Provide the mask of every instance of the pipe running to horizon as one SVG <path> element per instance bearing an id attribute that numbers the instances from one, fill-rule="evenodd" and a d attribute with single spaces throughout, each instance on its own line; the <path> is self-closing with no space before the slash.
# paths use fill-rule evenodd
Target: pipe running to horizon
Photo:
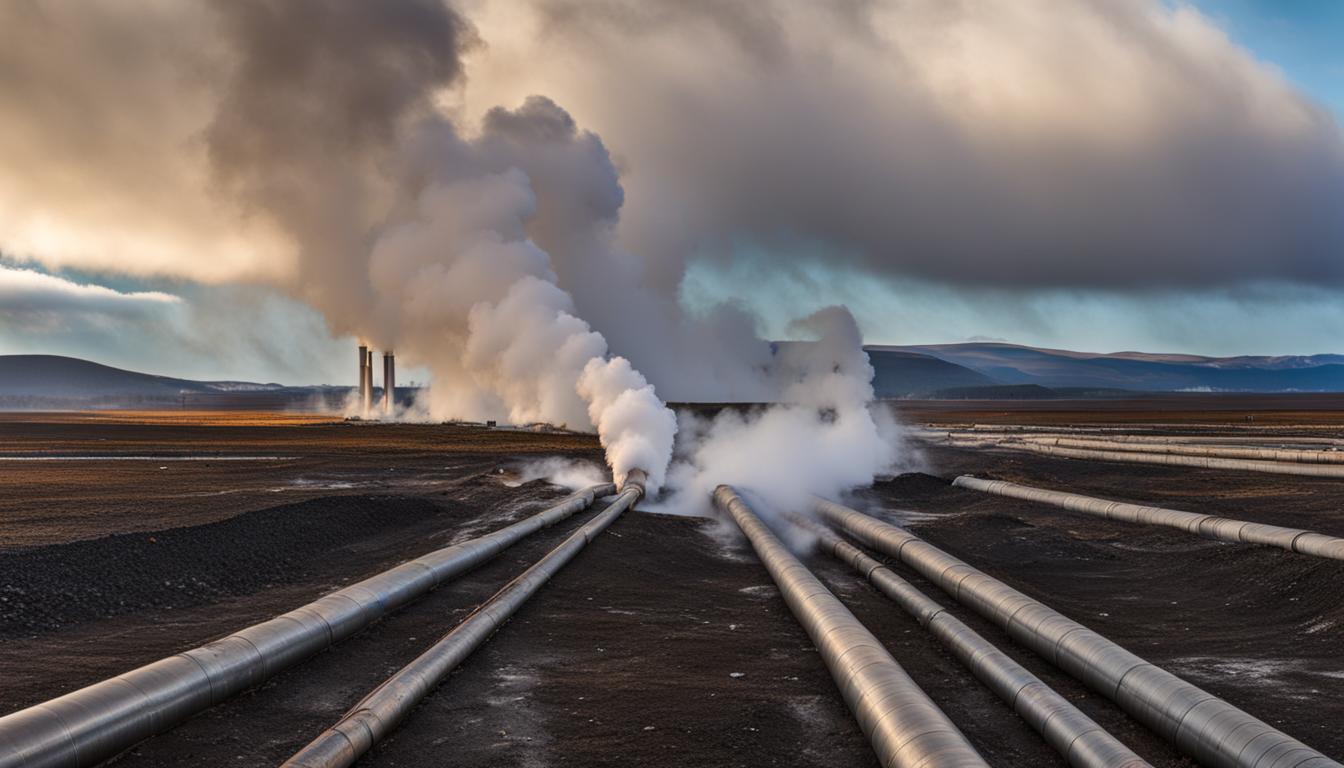
<path id="1" fill-rule="evenodd" d="M 1344 539 L 1306 530 L 1252 522 L 1153 506 L 1140 505 L 1033 487 L 997 480 L 989 480 L 962 474 L 953 481 L 953 485 L 990 494 L 1042 503 L 1107 519 L 1133 523 L 1171 527 L 1207 538 L 1232 542 L 1273 546 L 1293 552 L 1344 561 Z"/>
<path id="2" fill-rule="evenodd" d="M 791 553 L 729 485 L 719 485 L 713 495 L 716 506 L 739 526 L 779 589 L 787 606 L 819 651 L 843 697 L 885 768 L 984 768 L 987 764 L 952 722 L 916 684 L 874 635 Z"/>
<path id="3" fill-rule="evenodd" d="M 1205 469 L 1220 469 L 1340 479 L 1344 477 L 1344 465 L 1299 463 L 1287 461 L 1252 460 L 1139 452 L 1128 450 L 1092 450 L 1061 447 L 1022 440 L 981 438 L 961 439 L 948 436 L 951 444 L 1024 451 L 1067 458 L 1142 464 L 1191 467 Z"/>
<path id="4" fill-rule="evenodd" d="M 632 481 L 629 477 L 620 493 L 608 507 L 585 523 L 564 541 L 499 591 L 432 646 L 377 687 L 333 725 L 283 763 L 282 768 L 341 768 L 352 764 L 401 723 L 410 712 L 474 651 L 482 645 L 533 595 L 603 531 L 644 495 L 642 476 Z"/>
<path id="5" fill-rule="evenodd" d="M 937 548 L 910 532 L 818 496 L 813 506 L 821 517 L 860 541 L 913 568 L 959 602 L 1007 631 L 1015 640 L 1111 700 L 1130 715 L 1176 745 L 1178 749 L 1205 765 L 1217 768 L 1344 768 L 1340 763 L 1219 698 L 1141 658 L 1095 632 Z"/>
<path id="6" fill-rule="evenodd" d="M 877 589 L 911 615 L 987 687 L 1003 700 L 1075 768 L 1151 768 L 1153 767 L 1053 689 L 889 568 L 857 547 L 818 526 L 806 526 L 818 535 L 823 548 L 836 559 L 851 566 Z"/>
<path id="7" fill-rule="evenodd" d="M 483 563 L 521 539 L 589 507 L 595 499 L 616 492 L 613 484 L 600 484 L 571 495 L 544 510 L 494 532 L 432 552 L 327 595 L 301 607 L 228 636 L 0 718 L 0 768 L 84 768 L 102 762 L 146 738 L 168 730 L 192 716 L 262 682 L 346 638 L 447 581 Z"/>
<path id="8" fill-rule="evenodd" d="M 1029 442 L 1066 448 L 1207 457 L 1314 464 L 1344 464 L 1344 451 L 1313 449 L 1297 449 L 1205 444 L 1198 445 L 1182 444 L 1177 441 L 1130 441 L 1098 438 L 1026 435 L 1015 439 Z"/>

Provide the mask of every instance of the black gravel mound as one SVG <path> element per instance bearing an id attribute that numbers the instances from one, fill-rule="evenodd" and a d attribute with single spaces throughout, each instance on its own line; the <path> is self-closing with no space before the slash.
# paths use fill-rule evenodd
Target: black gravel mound
<path id="1" fill-rule="evenodd" d="M 214 523 L 147 533 L 124 534 L 18 551 L 0 552 L 0 637 L 30 636 L 84 621 L 144 610 L 180 608 L 251 593 L 275 583 L 302 580 L 331 570 L 330 564 L 343 565 L 342 552 L 361 539 L 419 523 L 444 512 L 428 499 L 382 496 L 334 496 L 259 510 Z"/>
<path id="2" fill-rule="evenodd" d="M 874 490 L 902 498 L 914 500 L 946 494 L 951 483 L 948 479 L 921 472 L 911 472 L 897 475 L 889 480 L 875 482 L 873 486 Z"/>

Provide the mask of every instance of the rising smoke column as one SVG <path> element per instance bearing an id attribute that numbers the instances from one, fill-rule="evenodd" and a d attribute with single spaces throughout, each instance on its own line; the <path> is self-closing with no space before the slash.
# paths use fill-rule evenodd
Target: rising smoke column
<path id="1" fill-rule="evenodd" d="M 404 361 L 429 367 L 435 377 L 422 411 L 432 418 L 493 418 L 597 429 L 617 480 L 636 467 L 647 471 L 649 492 L 658 491 L 670 457 L 676 421 L 644 378 L 579 317 L 547 253 L 530 235 L 535 227 L 574 250 L 600 249 L 624 195 L 601 140 L 579 131 L 569 115 L 545 98 L 528 99 L 518 110 L 495 109 L 485 119 L 480 136 L 464 137 L 436 106 L 436 97 L 462 78 L 461 53 L 476 42 L 469 24 L 437 0 L 349 3 L 320 0 L 245 0 L 216 6 L 236 47 L 238 61 L 206 139 L 219 182 L 249 209 L 279 225 L 296 243 L 300 267 L 289 290 L 324 313 L 333 332 L 355 334 L 381 348 L 395 348 Z M 570 183 L 542 201 L 527 169 L 540 166 Z"/>
<path id="2" fill-rule="evenodd" d="M 0 53 L 12 78 L 0 78 L 0 103 L 14 104 L 25 119 L 0 128 L 0 157 L 79 158 L 59 174 L 23 173 L 19 182 L 0 181 L 0 198 L 28 183 L 17 217 L 41 223 L 51 211 L 79 211 L 71 220 L 98 235 L 109 231 L 103 218 L 85 219 L 86 210 L 115 213 L 126 251 L 154 252 L 136 273 L 273 284 L 322 313 L 332 334 L 361 337 L 380 349 L 395 348 L 403 364 L 429 367 L 434 380 L 416 415 L 538 421 L 597 431 L 618 477 L 636 466 L 649 471 L 651 491 L 661 484 L 678 424 L 657 396 L 665 385 L 687 400 L 772 400 L 789 382 L 776 375 L 789 350 L 776 359 L 745 311 L 723 306 L 703 317 L 689 318 L 658 280 L 659 260 L 620 249 L 615 235 L 626 198 L 616 164 L 601 140 L 548 98 L 534 96 L 488 110 L 478 125 L 464 122 L 452 103 L 464 81 L 463 54 L 481 46 L 473 26 L 438 0 L 396 0 L 362 3 L 327 0 L 225 0 L 163 4 L 140 16 L 112 0 L 51 0 L 30 14 L 27 5 L 0 8 L 19 40 Z M 99 193 L 75 200 L 23 180 L 73 177 Z M 74 119 L 38 95 L 56 82 L 92 119 Z M 155 192 L 149 212 L 137 210 L 114 193 L 148 186 Z M 64 29 L 98 45 L 60 46 Z M 116 77 L 107 77 L 105 59 L 120 62 Z M 92 54 L 55 57 L 49 51 L 67 49 Z M 614 345 L 596 327 L 621 335 Z M 35 152 L 47 141 L 60 151 Z"/>
<path id="3" fill-rule="evenodd" d="M 873 371 L 853 317 L 843 307 L 830 307 L 795 322 L 793 331 L 817 340 L 779 345 L 774 370 L 781 393 L 780 402 L 749 413 L 726 409 L 708 421 L 683 412 L 676 459 L 669 473 L 669 486 L 675 489 L 665 510 L 685 514 L 710 514 L 710 496 L 717 485 L 727 483 L 746 489 L 766 504 L 765 509 L 800 510 L 809 494 L 832 495 L 870 484 L 875 475 L 890 471 L 898 461 L 900 438 L 895 421 L 886 409 L 874 402 Z"/>

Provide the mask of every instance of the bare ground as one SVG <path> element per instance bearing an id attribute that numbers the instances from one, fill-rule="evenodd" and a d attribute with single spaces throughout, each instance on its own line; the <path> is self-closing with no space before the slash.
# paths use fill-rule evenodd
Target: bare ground
<path id="1" fill-rule="evenodd" d="M 296 457 L 288 464 L 173 464 L 166 471 L 117 462 L 0 464 L 0 598 L 0 693 L 2 714 L 228 633 L 457 538 L 494 529 L 564 491 L 540 482 L 512 488 L 502 482 L 525 456 L 601 457 L 591 438 L 443 427 L 218 422 L 212 425 L 0 419 L 0 451 L 279 452 Z M 713 521 L 631 512 L 589 547 L 361 764 L 396 766 L 616 766 L 873 766 L 876 762 L 815 653 L 744 542 Z M 930 448 L 921 473 L 877 484 L 853 503 L 909 525 L 927 539 L 1333 756 L 1344 754 L 1344 645 L 1340 640 L 1344 565 L 1265 548 L 1206 541 L 1172 530 L 1141 528 L 953 488 L 946 482 L 960 472 L 1344 534 L 1339 485 L 1324 480 L 1069 460 L 1036 455 Z M 121 756 L 117 764 L 175 766 L 277 764 L 587 518 L 582 514 L 533 538 L 331 650 Z M 844 568 L 812 555 L 811 564 L 994 765 L 1063 765 L 1038 736 L 972 678 L 912 620 Z M 1112 705 L 1060 675 L 933 588 L 927 592 L 1052 684 L 1159 767 L 1190 764 Z"/>

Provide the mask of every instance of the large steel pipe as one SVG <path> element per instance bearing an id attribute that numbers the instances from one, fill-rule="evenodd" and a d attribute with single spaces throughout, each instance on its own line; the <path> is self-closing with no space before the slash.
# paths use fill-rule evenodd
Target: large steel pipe
<path id="1" fill-rule="evenodd" d="M 1060 428 L 1031 429 L 1024 427 L 995 431 L 963 428 L 926 428 L 915 431 L 914 436 L 925 440 L 960 441 L 996 441 L 1023 440 L 1035 442 L 1049 442 L 1057 439 L 1078 441 L 1138 444 L 1258 448 L 1263 447 L 1292 451 L 1299 450 L 1315 454 L 1323 453 L 1339 457 L 1344 441 L 1336 438 L 1290 435 L 1182 434 L 1135 434 L 1131 432 L 1113 433 L 1102 429 L 1065 431 Z M 1325 458 L 1320 463 L 1331 463 L 1333 459 Z M 1124 450 L 1142 450 L 1139 448 L 1125 448 Z"/>
<path id="2" fill-rule="evenodd" d="M 1003 700 L 1075 768 L 1152 768 L 1148 763 L 1029 671 L 883 564 L 853 545 L 829 533 L 820 533 L 821 546 L 837 559 L 850 565 L 921 624 L 987 687 Z"/>
<path id="3" fill-rule="evenodd" d="M 334 768 L 351 765 L 394 728 L 454 669 L 491 636 L 544 584 L 643 495 L 643 485 L 627 481 L 619 496 L 604 510 L 588 521 L 562 543 L 508 584 L 435 644 L 380 685 L 333 725 L 284 763 L 282 768 Z"/>
<path id="4" fill-rule="evenodd" d="M 1152 506 L 1145 506 L 1026 486 L 1004 481 L 989 480 L 963 475 L 954 480 L 953 485 L 991 494 L 1043 503 L 1108 519 L 1134 523 L 1167 526 L 1209 538 L 1233 542 L 1268 545 L 1304 554 L 1340 560 L 1344 560 L 1344 539 L 1305 530 L 1251 522 Z"/>
<path id="5" fill-rule="evenodd" d="M 1344 464 L 1344 452 L 1313 449 L 1290 449 L 1207 444 L 1193 445 L 1170 441 L 1130 441 L 1099 438 L 1083 438 L 1044 436 L 1024 436 L 1018 439 L 1030 442 L 1067 448 L 1194 456 L 1315 464 Z"/>
<path id="6" fill-rule="evenodd" d="M 1331 478 L 1344 478 L 1344 465 L 1329 465 L 1271 461 L 1262 461 L 1135 452 L 1116 450 L 1091 450 L 1068 448 L 1023 441 L 1004 441 L 994 443 L 994 447 L 1072 458 L 1132 463 L 1192 467 L 1208 469 L 1222 469 Z"/>
<path id="7" fill-rule="evenodd" d="M 738 524 L 781 592 L 788 607 L 814 643 L 864 734 L 868 737 L 883 766 L 933 768 L 987 765 L 956 727 L 903 670 L 882 645 L 774 535 L 730 486 L 720 485 L 713 494 L 716 506 Z"/>
<path id="8" fill-rule="evenodd" d="M 1219 698 L 1146 661 L 1095 632 L 933 546 L 905 530 L 819 497 L 814 506 L 822 518 L 853 535 L 856 539 L 908 565 L 967 607 L 1006 630 L 1013 638 L 1109 699 L 1203 765 L 1230 768 L 1342 768 L 1337 762 Z"/>
<path id="9" fill-rule="evenodd" d="M 1224 445 L 1231 446 L 1264 443 L 1272 446 L 1309 445 L 1316 447 L 1304 450 L 1329 450 L 1344 444 L 1344 441 L 1335 438 L 1285 435 L 1278 436 L 1268 435 L 1201 435 L 1179 434 L 1156 435 L 1116 434 L 1056 434 L 1034 435 L 1030 437 L 1060 437 L 1082 439 L 1094 439 L 1125 443 L 1158 443 Z"/>
<path id="10" fill-rule="evenodd" d="M 0 768 L 75 768 L 94 765 L 153 735 L 163 731 L 351 635 L 395 609 L 485 561 L 521 539 L 590 506 L 595 498 L 615 492 L 613 484 L 588 488 L 539 513 L 487 535 L 435 551 L 330 594 L 304 606 L 215 641 L 0 718 Z"/>

